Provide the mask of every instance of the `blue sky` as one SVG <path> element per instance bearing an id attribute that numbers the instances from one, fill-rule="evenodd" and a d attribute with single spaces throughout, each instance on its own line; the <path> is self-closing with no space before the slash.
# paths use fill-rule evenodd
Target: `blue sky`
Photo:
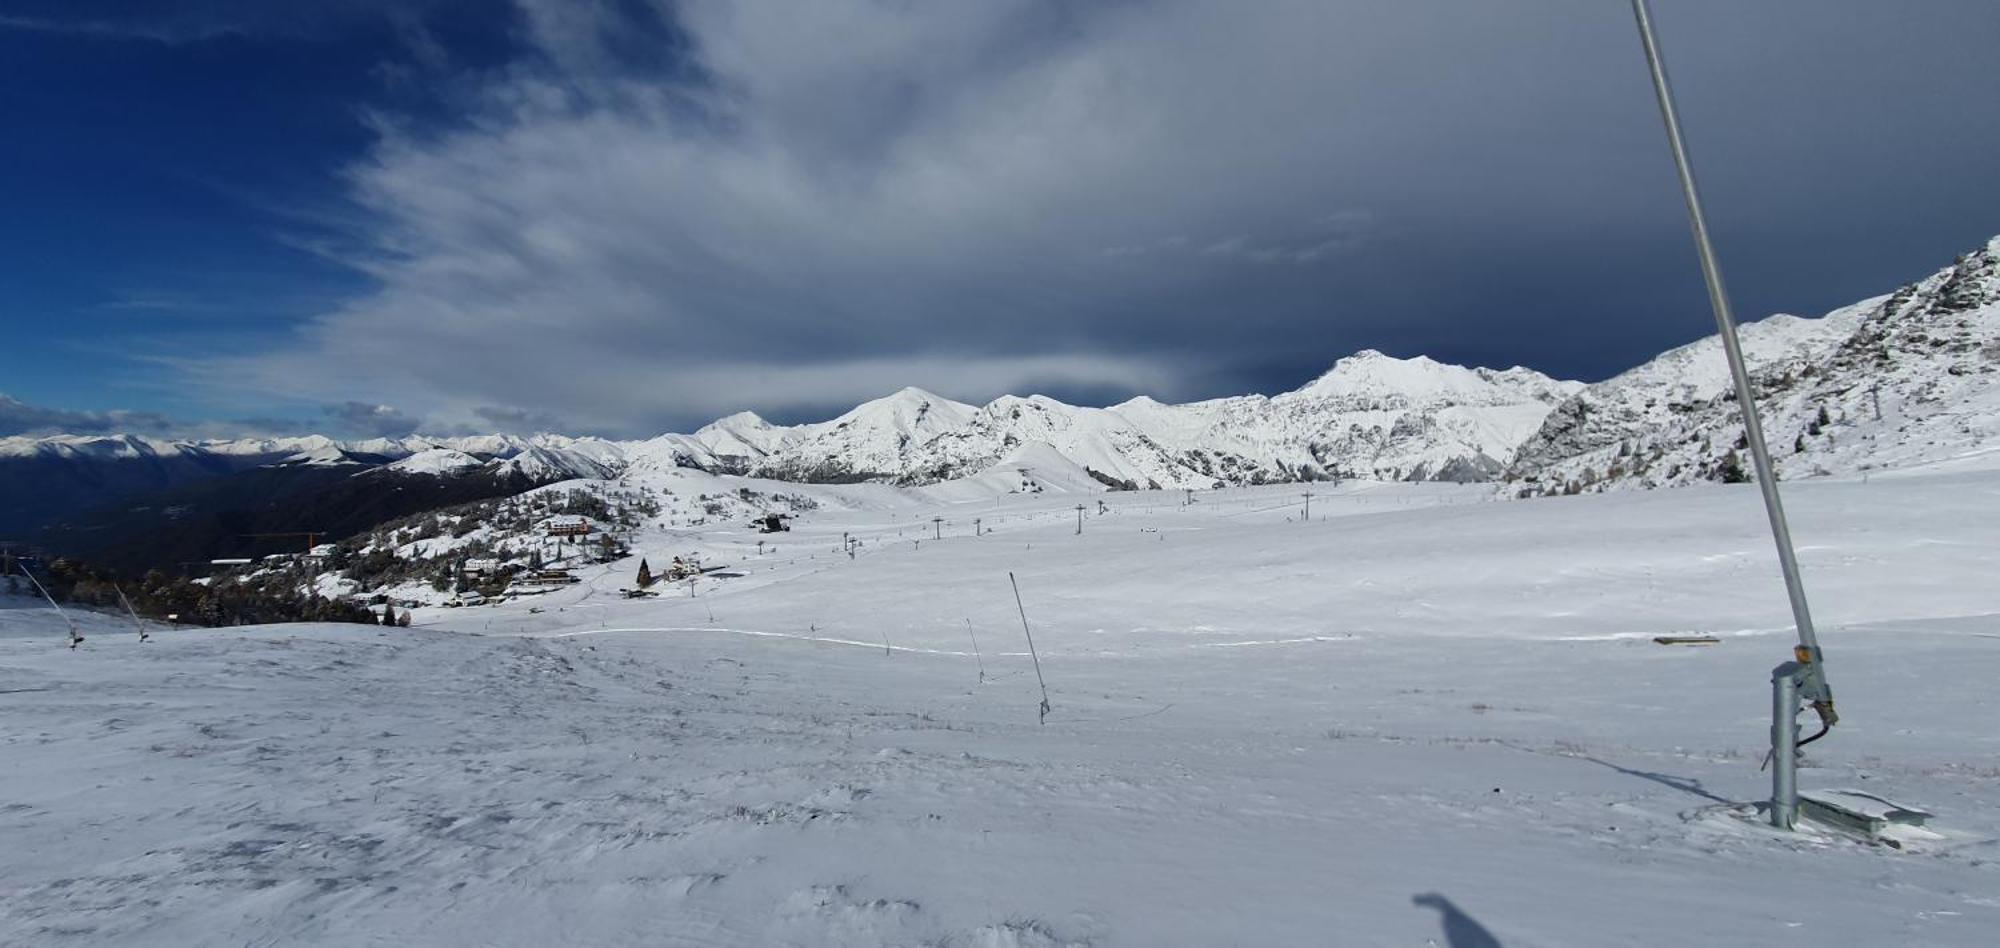
<path id="1" fill-rule="evenodd" d="M 970 401 L 1030 390 L 1100 404 L 1141 392 L 1175 400 L 1295 387 L 1356 348 L 1598 379 L 1707 332 L 1703 298 L 1625 4 L 1583 0 L 1531 4 L 1107 2 L 725 4 L 706 0 L 320 0 L 0 0 L 0 431 L 127 429 L 198 434 L 319 429 L 347 435 L 543 427 L 626 436 L 687 427 L 740 408 L 801 421 L 913 383 Z M 1856 0 L 1662 3 L 1660 22 L 1740 312 L 1815 314 L 1915 279 L 2000 231 L 1991 159 L 2000 147 L 2000 23 L 1985 0 L 1885 5 Z"/>
<path id="2" fill-rule="evenodd" d="M 194 420 L 259 414 L 256 400 L 210 400 L 156 359 L 258 351 L 279 342 L 292 326 L 368 288 L 367 278 L 319 249 L 341 235 L 327 223 L 347 214 L 341 172 L 376 142 L 368 117 L 378 109 L 448 120 L 435 96 L 409 78 L 423 57 L 390 5 L 283 16 L 248 5 L 139 3 L 0 3 L 0 111 L 13 131 L 0 159 L 0 312 L 12 339 L 0 349 L 0 392 L 74 413 L 139 408 Z M 468 67 L 492 66 L 510 53 L 504 4 L 432 4 L 417 21 L 450 29 L 455 56 Z M 281 405 L 278 417 L 311 418 L 309 405 Z"/>

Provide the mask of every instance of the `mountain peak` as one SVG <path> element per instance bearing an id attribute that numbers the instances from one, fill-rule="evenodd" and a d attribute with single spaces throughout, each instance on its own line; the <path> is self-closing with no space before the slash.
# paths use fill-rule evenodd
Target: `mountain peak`
<path id="1" fill-rule="evenodd" d="M 1292 397 L 1377 397 L 1397 395 L 1419 400 L 1450 396 L 1482 396 L 1493 386 L 1472 370 L 1460 366 L 1444 364 L 1422 355 L 1406 359 L 1392 356 L 1375 349 L 1364 349 L 1337 361 L 1331 369 L 1313 381 L 1288 395 Z"/>
<path id="2" fill-rule="evenodd" d="M 835 422 L 852 420 L 862 417 L 886 413 L 896 416 L 913 413 L 925 415 L 938 412 L 955 419 L 969 415 L 976 410 L 974 406 L 963 404 L 914 386 L 906 386 L 898 391 L 863 403 L 839 418 Z"/>
<path id="3" fill-rule="evenodd" d="M 753 411 L 743 410 L 717 419 L 699 429 L 696 434 L 711 431 L 729 431 L 747 429 L 762 429 L 771 427 L 770 423 Z"/>

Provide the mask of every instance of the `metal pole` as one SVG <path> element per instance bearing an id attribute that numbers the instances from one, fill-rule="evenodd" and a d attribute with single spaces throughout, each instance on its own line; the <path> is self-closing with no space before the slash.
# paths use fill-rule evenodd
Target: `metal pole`
<path id="1" fill-rule="evenodd" d="M 968 632 L 972 642 L 978 667 L 978 681 L 983 684 L 985 677 L 983 667 L 983 660 L 977 642 L 976 633 L 968 616 L 966 620 Z"/>
<path id="2" fill-rule="evenodd" d="M 1038 723 L 1045 724 L 1046 715 L 1052 711 L 1037 652 L 1032 637 L 1025 614 L 1025 610 L 1014 574 L 1010 570 L 1008 574 L 1024 629 L 1024 635 L 1028 643 L 1041 691 L 1042 699 L 1038 709 Z"/>
<path id="3" fill-rule="evenodd" d="M 135 624 L 137 629 L 140 642 L 148 641 L 150 636 L 142 620 L 138 617 L 129 600 L 118 585 L 114 583 L 114 588 L 122 604 Z"/>
<path id="4" fill-rule="evenodd" d="M 1831 691 L 1824 679 L 1820 649 L 1748 373 L 1736 329 L 1736 324 L 1722 279 L 1655 32 L 1648 0 L 1631 0 L 1656 95 L 1691 222 L 1692 231 L 1711 304 L 1730 369 L 1747 441 L 1753 457 L 1759 486 L 1787 590 L 1799 642 L 1797 656 L 1804 664 L 1804 691 L 1828 727 L 1836 721 Z"/>
<path id="5" fill-rule="evenodd" d="M 73 651 L 84 639 L 73 620 L 69 616 L 53 598 L 47 590 L 27 568 L 23 567 L 20 572 L 26 576 L 66 624 L 69 636 L 68 644 Z"/>
<path id="6" fill-rule="evenodd" d="M 1773 775 L 1770 821 L 1775 828 L 1790 830 L 1796 827 L 1797 801 L 1796 774 L 1798 735 L 1797 715 L 1799 710 L 1798 684 L 1805 666 L 1795 662 L 1787 662 L 1774 669 L 1772 678 L 1773 698 L 1773 713 L 1771 734 Z"/>

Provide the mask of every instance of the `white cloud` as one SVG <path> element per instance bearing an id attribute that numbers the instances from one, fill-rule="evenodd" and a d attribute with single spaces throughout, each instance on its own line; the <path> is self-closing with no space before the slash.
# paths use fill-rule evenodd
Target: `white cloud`
<path id="1" fill-rule="evenodd" d="M 1573 1 L 1558 11 L 1426 0 L 1394 5 L 1319 2 L 1077 4 L 1020 0 L 949 4 L 829 0 L 807 3 L 660 2 L 645 22 L 620 24 L 628 3 L 519 0 L 535 55 L 496 75 L 462 125 L 440 132 L 384 120 L 380 144 L 349 176 L 367 223 L 351 261 L 379 281 L 379 290 L 315 318 L 281 349 L 196 366 L 205 381 L 316 402 L 391 401 L 425 418 L 473 418 L 476 406 L 509 405 L 624 435 L 746 407 L 772 413 L 836 406 L 913 383 L 971 400 L 1041 386 L 1199 396 L 1190 371 L 1225 372 L 1234 360 L 1333 360 L 1340 351 L 1301 354 L 1292 327 L 1305 320 L 1360 336 L 1398 317 L 1341 288 L 1348 261 L 1397 216 L 1533 207 L 1554 191 L 1618 178 L 1618 168 L 1564 168 L 1499 193 L 1470 170 L 1503 175 L 1603 129 L 1646 129 L 1643 89 L 1623 11 Z M 1601 84 L 1578 89 L 1573 70 L 1539 68 L 1556 54 L 1618 63 Z M 632 54 L 633 34 L 682 58 L 665 64 Z M 1486 252 L 1481 235 L 1440 240 L 1437 251 Z M 1542 129 L 1532 155 L 1507 145 L 1523 126 Z M 1598 220 L 1632 204 L 1614 197 L 1589 207 Z M 1231 326 L 1227 352 L 1215 346 L 1215 325 Z"/>

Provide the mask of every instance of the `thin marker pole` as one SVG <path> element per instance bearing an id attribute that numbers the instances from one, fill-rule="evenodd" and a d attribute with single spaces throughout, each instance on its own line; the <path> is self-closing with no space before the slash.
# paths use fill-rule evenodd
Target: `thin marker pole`
<path id="1" fill-rule="evenodd" d="M 1014 574 L 1010 571 L 1008 575 L 1013 589 L 1022 621 L 1025 635 L 1030 649 L 1042 695 L 1042 699 L 1038 713 L 1039 723 L 1045 724 L 1046 715 L 1050 712 L 1051 708 L 1038 656 L 1032 639 L 1018 587 Z"/>
<path id="2" fill-rule="evenodd" d="M 982 684 L 986 676 L 985 677 L 983 666 L 983 659 L 981 656 L 973 625 L 968 617 L 966 621 L 968 632 L 972 642 L 979 671 L 979 680 Z"/>
<path id="3" fill-rule="evenodd" d="M 1631 1 L 1679 179 L 1710 301 L 1729 366 L 1767 517 L 1782 571 L 1799 641 L 1799 657 L 1808 667 L 1808 680 L 1802 692 L 1829 727 L 1836 721 L 1832 694 L 1824 679 L 1821 653 L 1751 384 L 1737 332 L 1736 322 L 1725 288 L 1654 28 L 1648 0 Z"/>

